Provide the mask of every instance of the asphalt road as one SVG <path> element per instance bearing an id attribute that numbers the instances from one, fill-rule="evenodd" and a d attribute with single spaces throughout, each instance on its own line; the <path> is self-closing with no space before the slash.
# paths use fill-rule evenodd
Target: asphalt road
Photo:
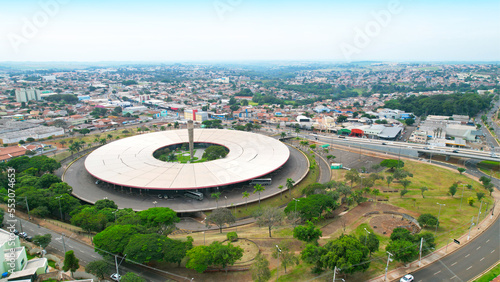
<path id="1" fill-rule="evenodd" d="M 500 222 L 498 219 L 493 225 L 480 236 L 475 239 L 452 254 L 412 274 L 417 282 L 424 281 L 468 281 L 481 273 L 500 260 Z"/>
<path id="2" fill-rule="evenodd" d="M 101 255 L 95 252 L 94 248 L 65 236 L 63 244 L 62 234 L 53 231 L 28 221 L 18 218 L 22 223 L 17 222 L 16 225 L 17 230 L 21 231 L 21 224 L 22 226 L 22 230 L 31 236 L 50 234 L 52 235 L 52 241 L 46 249 L 48 253 L 52 253 L 64 257 L 64 247 L 65 244 L 66 251 L 73 250 L 76 256 L 80 261 L 80 265 L 85 265 L 92 261 L 103 259 Z M 167 281 L 168 279 L 145 268 L 133 264 L 129 264 L 124 262 L 119 269 L 120 274 L 123 275 L 129 272 L 133 272 L 148 281 Z M 8 226 L 8 221 L 5 219 L 5 226 Z M 110 271 L 109 275 L 110 275 L 116 271 Z"/>

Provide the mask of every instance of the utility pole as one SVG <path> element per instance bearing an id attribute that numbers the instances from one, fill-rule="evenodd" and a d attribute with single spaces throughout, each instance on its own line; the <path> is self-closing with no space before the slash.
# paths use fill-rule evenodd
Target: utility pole
<path id="1" fill-rule="evenodd" d="M 393 255 L 389 252 L 387 252 L 388 256 L 387 263 L 385 270 L 385 276 L 384 281 L 387 281 L 387 277 L 388 269 L 389 262 L 390 262 L 393 260 L 389 258 Z"/>
<path id="2" fill-rule="evenodd" d="M 423 236 L 421 239 L 419 253 L 419 268 L 421 264 L 421 262 L 422 249 L 423 243 L 423 238 L 424 240 Z"/>
<path id="3" fill-rule="evenodd" d="M 30 212 L 28 203 L 27 198 L 28 197 L 24 197 L 25 199 L 26 206 L 27 208 L 28 218 L 31 220 Z"/>
<path id="4" fill-rule="evenodd" d="M 472 216 L 471 222 L 471 226 L 470 226 L 467 238 L 468 241 L 470 237 L 470 232 L 472 227 L 474 224 L 473 219 L 474 221 L 474 217 Z"/>
<path id="5" fill-rule="evenodd" d="M 477 221 L 476 225 L 479 226 L 479 220 L 481 212 L 482 205 L 483 201 L 481 200 L 480 208 L 479 208 Z"/>
<path id="6" fill-rule="evenodd" d="M 365 246 L 367 246 L 367 238 L 370 233 L 365 227 L 364 230 L 368 233 L 365 238 Z"/>
<path id="7" fill-rule="evenodd" d="M 442 204 L 436 203 L 440 206 L 438 216 L 438 221 L 436 225 L 435 233 L 436 235 L 437 231 L 439 223 L 440 211 L 442 206 L 445 206 L 445 204 Z"/>
<path id="8" fill-rule="evenodd" d="M 62 211 L 61 204 L 61 197 L 63 196 L 59 196 L 55 198 L 59 200 L 59 204 L 60 212 L 61 221 L 63 221 Z"/>

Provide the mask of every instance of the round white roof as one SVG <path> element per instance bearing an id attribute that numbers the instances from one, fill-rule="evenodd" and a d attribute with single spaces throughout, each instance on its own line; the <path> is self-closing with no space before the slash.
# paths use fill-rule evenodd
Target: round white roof
<path id="1" fill-rule="evenodd" d="M 261 177 L 279 168 L 286 163 L 290 155 L 289 150 L 286 145 L 275 139 L 258 134 L 233 130 L 207 129 L 194 129 L 194 143 L 210 143 L 224 146 L 230 150 L 225 158 L 201 163 L 187 164 L 160 161 L 153 157 L 153 152 L 166 146 L 188 142 L 188 130 L 179 130 L 165 131 L 140 135 L 119 140 L 103 146 L 93 152 L 86 158 L 85 167 L 90 174 L 103 181 L 114 184 L 129 187 L 147 189 L 161 189 L 174 190 L 208 188 L 238 183 Z"/>

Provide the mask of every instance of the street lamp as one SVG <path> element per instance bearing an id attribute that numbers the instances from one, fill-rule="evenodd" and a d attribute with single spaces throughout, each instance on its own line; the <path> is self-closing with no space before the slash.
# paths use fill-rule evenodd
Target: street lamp
<path id="1" fill-rule="evenodd" d="M 276 281 L 280 280 L 279 279 L 279 270 L 280 256 L 281 250 L 278 245 L 275 245 L 278 251 L 278 259 L 277 274 L 277 279 Z"/>
<path id="2" fill-rule="evenodd" d="M 156 207 L 157 201 L 155 201 L 153 202 L 154 206 L 155 207 Z"/>
<path id="3" fill-rule="evenodd" d="M 437 231 L 437 230 L 439 223 L 440 211 L 442 206 L 445 206 L 445 204 L 442 204 L 436 203 L 440 206 L 438 216 L 438 220 L 436 221 L 438 221 L 436 225 L 435 234 Z"/>
<path id="4" fill-rule="evenodd" d="M 368 234 L 365 238 L 365 247 L 367 244 L 367 238 L 369 234 L 371 234 L 365 227 L 364 229 Z"/>
<path id="5" fill-rule="evenodd" d="M 462 192 L 460 206 L 460 211 L 461 209 L 463 199 L 463 195 L 465 187 L 466 186 L 468 185 L 466 184 L 461 184 L 459 185 L 463 187 Z"/>
<path id="6" fill-rule="evenodd" d="M 63 221 L 62 210 L 61 205 L 61 201 L 62 195 L 55 198 L 59 200 L 60 215 L 62 221 Z"/>
<path id="7" fill-rule="evenodd" d="M 295 202 L 295 214 L 296 212 L 297 206 L 297 202 L 301 201 L 300 200 L 293 198 L 293 199 Z"/>
<path id="8" fill-rule="evenodd" d="M 111 213 L 113 213 L 115 218 L 115 223 L 117 219 L 117 218 L 116 214 L 119 209 L 118 209 L 113 212 Z"/>
<path id="9" fill-rule="evenodd" d="M 225 200 L 226 209 L 228 207 L 227 204 L 227 196 L 224 196 Z"/>

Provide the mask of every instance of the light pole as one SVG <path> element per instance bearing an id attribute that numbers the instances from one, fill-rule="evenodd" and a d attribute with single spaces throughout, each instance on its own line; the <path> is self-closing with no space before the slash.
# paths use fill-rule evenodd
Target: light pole
<path id="1" fill-rule="evenodd" d="M 470 233 L 471 229 L 474 224 L 473 220 L 474 222 L 474 217 L 472 216 L 471 222 L 471 226 L 470 226 L 467 238 L 468 241 L 470 238 Z"/>
<path id="2" fill-rule="evenodd" d="M 206 245 L 205 235 L 205 231 L 203 231 L 204 239 L 204 245 Z"/>
<path id="3" fill-rule="evenodd" d="M 295 214 L 296 212 L 297 206 L 297 202 L 301 201 L 300 200 L 293 198 L 293 199 L 295 202 Z"/>
<path id="4" fill-rule="evenodd" d="M 384 281 L 387 281 L 387 275 L 389 262 L 393 261 L 392 260 L 390 257 L 392 256 L 392 254 L 388 252 L 387 251 L 388 256 L 387 263 L 385 270 L 385 276 Z"/>
<path id="5" fill-rule="evenodd" d="M 225 204 L 226 208 L 228 207 L 227 204 L 227 196 L 224 196 L 225 200 Z"/>
<path id="6" fill-rule="evenodd" d="M 463 199 L 463 195 L 465 186 L 467 186 L 467 184 L 459 184 L 463 187 L 462 192 L 460 206 L 460 211 L 461 209 Z"/>
<path id="7" fill-rule="evenodd" d="M 483 201 L 481 200 L 480 208 L 479 208 L 477 221 L 476 225 L 479 225 L 479 220 L 481 212 L 482 205 Z"/>
<path id="8" fill-rule="evenodd" d="M 370 233 L 365 227 L 364 229 L 368 234 L 365 238 L 365 247 L 367 244 L 367 238 Z"/>
<path id="9" fill-rule="evenodd" d="M 63 221 L 62 211 L 61 204 L 61 199 L 62 195 L 55 198 L 59 200 L 59 204 L 60 212 L 61 221 Z"/>
<path id="10" fill-rule="evenodd" d="M 442 204 L 436 203 L 440 206 L 438 216 L 438 220 L 436 221 L 438 221 L 436 225 L 435 234 L 436 234 L 439 223 L 440 211 L 442 206 L 445 206 L 445 204 Z"/>
<path id="11" fill-rule="evenodd" d="M 157 202 L 158 201 L 154 201 L 153 203 L 155 208 L 156 208 Z"/>
<path id="12" fill-rule="evenodd" d="M 276 281 L 280 280 L 279 279 L 279 270 L 280 256 L 281 250 L 278 246 L 277 244 L 276 247 L 278 251 L 278 259 L 277 274 L 277 279 Z"/>
<path id="13" fill-rule="evenodd" d="M 115 223 L 117 219 L 117 218 L 116 214 L 119 209 L 118 209 L 113 212 L 111 213 L 113 213 L 115 218 Z"/>

